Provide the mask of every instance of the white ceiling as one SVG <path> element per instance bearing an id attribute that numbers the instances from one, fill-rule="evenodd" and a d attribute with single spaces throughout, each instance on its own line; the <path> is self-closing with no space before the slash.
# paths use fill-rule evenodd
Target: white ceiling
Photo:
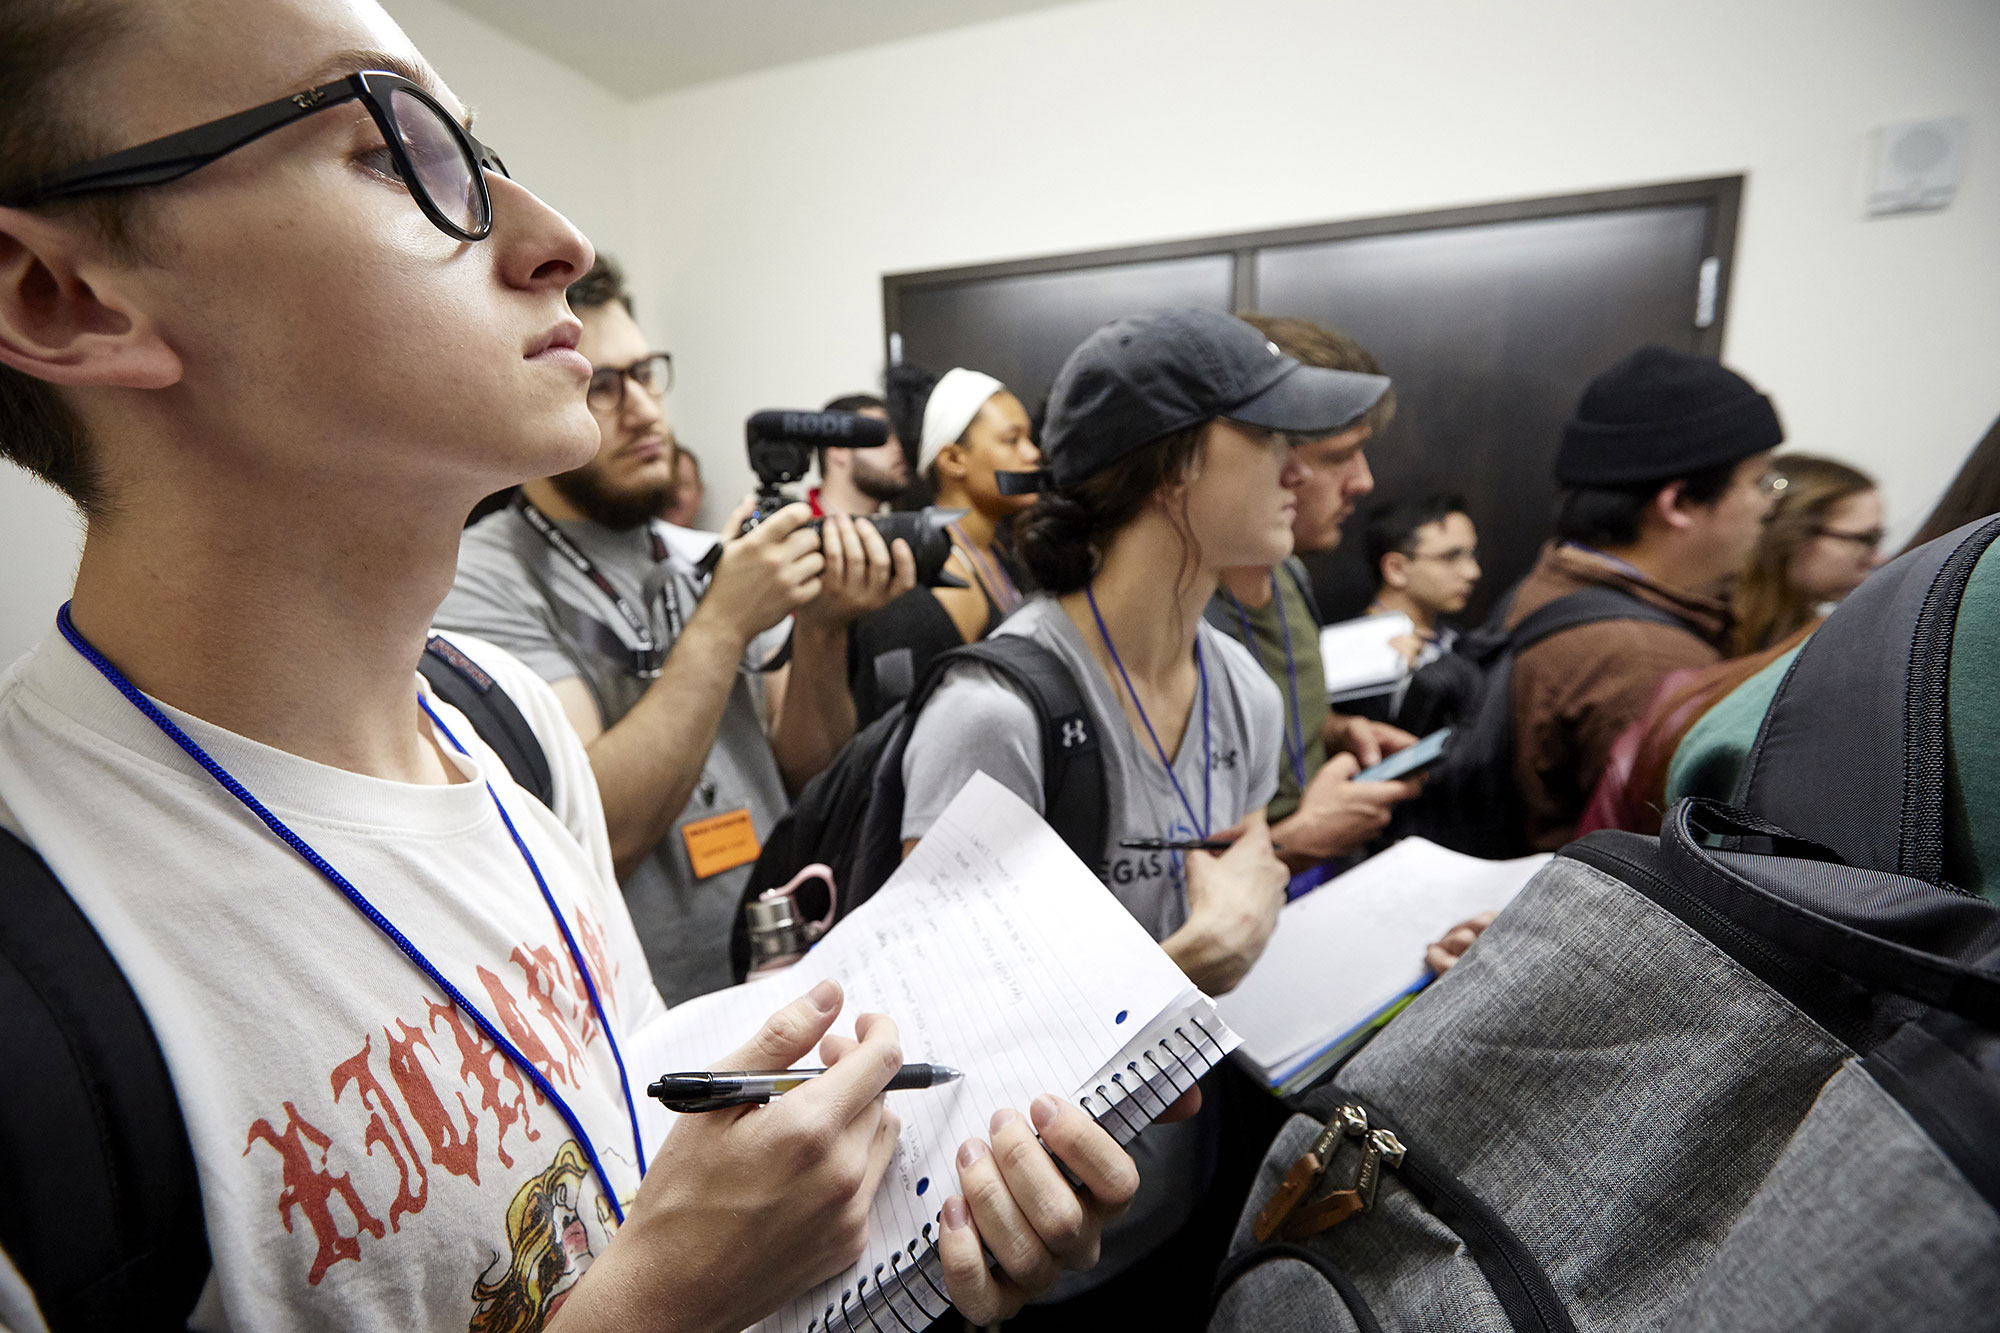
<path id="1" fill-rule="evenodd" d="M 450 0 L 456 7 L 568 65 L 624 97 L 639 98 L 701 82 L 1053 6 L 1075 0 Z"/>

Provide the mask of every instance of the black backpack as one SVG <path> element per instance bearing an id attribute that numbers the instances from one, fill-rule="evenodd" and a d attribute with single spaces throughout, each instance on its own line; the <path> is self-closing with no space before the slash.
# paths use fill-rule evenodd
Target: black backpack
<path id="1" fill-rule="evenodd" d="M 211 1269 L 195 1162 L 168 1070 L 144 1011 L 103 942 L 40 856 L 12 834 L 0 828 L 0 1067 L 10 1071 L 0 1108 L 0 1244 L 30 1287 L 52 1333 L 89 1330 L 183 1329 Z M 522 787 L 548 804 L 554 791 L 546 756 L 518 708 L 490 676 L 446 640 L 433 637 L 419 666 L 437 694 L 464 714 Z"/>
<path id="2" fill-rule="evenodd" d="M 1505 598 L 1484 626 L 1463 636 L 1448 654 L 1414 673 L 1395 723 L 1420 737 L 1448 725 L 1454 732 L 1444 758 L 1432 768 L 1422 794 L 1397 811 L 1397 835 L 1417 835 L 1466 854 L 1495 860 L 1528 854 L 1522 809 L 1515 773 L 1516 748 L 1511 680 L 1514 659 L 1533 644 L 1564 630 L 1604 621 L 1636 620 L 1689 629 L 1684 621 L 1627 593 L 1599 585 L 1569 593 L 1535 610 L 1510 631 L 1504 627 L 1515 593 Z"/>
<path id="3" fill-rule="evenodd" d="M 774 826 L 744 887 L 730 942 L 732 968 L 739 982 L 749 973 L 751 949 L 745 908 L 766 890 L 786 884 L 806 865 L 827 864 L 839 888 L 835 922 L 873 895 L 902 862 L 903 766 L 909 736 L 926 701 L 955 663 L 977 662 L 991 668 L 1023 692 L 1037 714 L 1041 729 L 1046 819 L 1072 850 L 1100 876 L 1106 861 L 1107 799 L 1098 733 L 1070 669 L 1050 650 L 1023 636 L 1006 633 L 938 655 L 915 691 L 858 732 L 825 770 L 808 782 L 789 812 Z M 815 919 L 826 910 L 823 889 L 801 888 L 801 915 Z"/>

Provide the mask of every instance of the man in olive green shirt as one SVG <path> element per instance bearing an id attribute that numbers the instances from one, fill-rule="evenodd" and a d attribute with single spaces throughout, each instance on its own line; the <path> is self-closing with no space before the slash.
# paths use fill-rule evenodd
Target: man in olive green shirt
<path id="1" fill-rule="evenodd" d="M 1282 845 L 1284 859 L 1300 870 L 1359 850 L 1388 824 L 1392 807 L 1418 793 L 1416 781 L 1350 782 L 1356 771 L 1415 740 L 1391 725 L 1330 713 L 1319 646 L 1319 623 L 1305 571 L 1296 554 L 1281 567 L 1229 569 L 1205 614 L 1211 624 L 1247 644 L 1285 698 L 1285 724 L 1278 792 L 1267 810 L 1274 841 Z M 1294 457 L 1303 472 L 1293 522 L 1294 552 L 1330 550 L 1341 540 L 1341 525 L 1374 486 L 1362 448 L 1394 416 L 1393 388 L 1353 426 L 1330 436 L 1293 441 Z M 1252 316 L 1247 319 L 1284 353 L 1310 366 L 1380 375 L 1374 356 L 1344 335 L 1303 320 Z"/>

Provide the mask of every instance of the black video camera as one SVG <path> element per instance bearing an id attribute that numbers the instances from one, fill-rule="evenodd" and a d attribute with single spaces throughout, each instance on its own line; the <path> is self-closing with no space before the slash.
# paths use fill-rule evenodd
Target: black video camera
<path id="1" fill-rule="evenodd" d="M 810 468 L 815 448 L 872 448 L 886 443 L 890 434 L 886 422 L 852 412 L 767 410 L 751 415 L 746 424 L 748 459 L 760 482 L 755 508 L 740 530 L 747 532 L 790 502 L 780 488 L 803 477 Z M 914 556 L 918 583 L 923 586 L 961 588 L 969 585 L 943 569 L 953 550 L 948 527 L 964 515 L 964 510 L 931 508 L 913 512 L 898 512 L 867 516 L 887 544 L 901 538 L 907 542 Z M 810 525 L 817 531 L 824 521 L 815 518 Z"/>

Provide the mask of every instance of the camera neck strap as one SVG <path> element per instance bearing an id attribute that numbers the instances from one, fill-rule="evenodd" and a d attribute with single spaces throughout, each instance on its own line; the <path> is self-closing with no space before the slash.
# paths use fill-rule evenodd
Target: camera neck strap
<path id="1" fill-rule="evenodd" d="M 671 552 L 658 531 L 649 523 L 645 526 L 656 568 L 646 581 L 645 602 L 658 595 L 668 622 L 668 635 L 664 644 L 657 639 L 643 610 L 618 590 L 590 557 L 522 492 L 517 492 L 511 506 L 543 541 L 582 575 L 612 604 L 631 631 L 634 642 L 629 647 L 633 674 L 650 679 L 659 675 L 668 651 L 681 634 L 682 624 L 677 600 L 668 584 L 666 565 Z"/>
<path id="2" fill-rule="evenodd" d="M 999 618 L 1004 618 L 1020 605 L 1022 598 L 1019 590 L 996 556 L 991 556 L 981 550 L 958 521 L 948 525 L 947 531 L 966 556 L 970 568 L 997 609 Z"/>

